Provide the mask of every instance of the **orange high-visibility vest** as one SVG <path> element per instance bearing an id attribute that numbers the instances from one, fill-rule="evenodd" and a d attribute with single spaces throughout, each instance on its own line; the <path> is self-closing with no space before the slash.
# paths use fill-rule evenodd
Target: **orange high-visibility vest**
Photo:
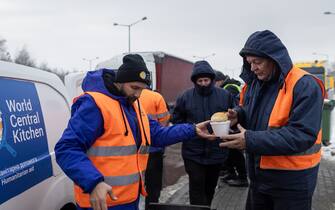
<path id="1" fill-rule="evenodd" d="M 305 151 L 300 153 L 289 155 L 280 155 L 276 156 L 262 155 L 260 162 L 260 168 L 264 169 L 285 170 L 302 170 L 314 167 L 320 162 L 321 156 L 321 143 L 322 133 L 321 128 L 317 136 L 316 140 L 313 146 Z M 293 67 L 288 74 L 285 79 L 285 87 L 280 90 L 277 97 L 269 119 L 268 126 L 271 129 L 277 129 L 283 126 L 287 125 L 290 115 L 291 109 L 293 102 L 293 94 L 294 88 L 297 82 L 305 75 L 310 73 L 296 67 Z M 240 97 L 240 105 L 244 106 L 243 105 L 244 101 L 244 96 L 248 86 L 245 85 L 242 90 Z M 312 77 L 317 81 L 319 85 L 322 90 L 323 97 L 325 97 L 325 90 L 322 81 L 315 77 Z"/>
<path id="2" fill-rule="evenodd" d="M 147 194 L 144 187 L 144 176 L 148 159 L 148 154 L 150 144 L 150 134 L 149 121 L 143 109 L 140 114 L 137 104 L 133 106 L 136 112 L 142 141 L 139 149 L 138 150 L 133 136 L 132 131 L 127 120 L 125 120 L 126 124 L 124 124 L 122 113 L 119 102 L 101 93 L 95 92 L 87 92 L 85 93 L 91 95 L 101 112 L 104 122 L 104 133 L 94 143 L 87 152 L 88 157 L 104 177 L 104 182 L 112 186 L 112 192 L 118 199 L 115 201 L 106 195 L 107 206 L 114 206 L 129 203 L 135 201 L 138 197 L 139 192 L 146 197 Z M 89 194 L 83 192 L 83 190 L 76 184 L 74 188 L 75 194 L 75 199 L 80 207 L 90 207 Z M 125 134 L 125 125 L 128 129 L 128 135 Z M 146 145 L 146 137 L 149 144 L 149 145 Z M 143 122 L 143 127 L 141 121 L 141 117 Z"/>
<path id="3" fill-rule="evenodd" d="M 170 114 L 167 108 L 166 103 L 162 95 L 156 92 L 150 90 L 144 89 L 141 94 L 139 99 L 142 105 L 146 112 L 152 119 L 157 121 L 163 124 L 165 124 L 169 121 L 170 115 Z"/>

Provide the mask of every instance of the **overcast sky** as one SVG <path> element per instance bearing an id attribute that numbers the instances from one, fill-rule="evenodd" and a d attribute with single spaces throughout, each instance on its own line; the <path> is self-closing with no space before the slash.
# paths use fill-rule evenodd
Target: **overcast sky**
<path id="1" fill-rule="evenodd" d="M 294 61 L 325 59 L 327 54 L 332 62 L 335 57 L 335 15 L 324 15 L 325 10 L 335 12 L 335 0 L 206 0 L 132 0 L 30 0 L 0 0 L 0 37 L 5 38 L 12 56 L 25 45 L 37 63 L 46 62 L 52 67 L 82 70 L 88 68 L 88 62 L 83 61 L 83 57 L 89 59 L 99 56 L 99 60 L 92 62 L 95 64 L 128 50 L 128 32 L 126 27 L 113 26 L 114 22 L 129 24 L 145 16 L 149 19 L 135 25 L 131 29 L 131 47 L 133 52 L 140 51 L 163 51 L 193 61 L 197 60 L 192 56 L 205 56 L 213 53 L 217 54 L 207 59 L 214 68 L 232 75 L 237 76 L 241 63 L 241 59 L 238 53 L 243 46 L 248 36 L 258 30 L 270 29 L 279 36 L 287 47 L 291 56 Z M 313 52 L 321 53 L 313 56 Z"/>

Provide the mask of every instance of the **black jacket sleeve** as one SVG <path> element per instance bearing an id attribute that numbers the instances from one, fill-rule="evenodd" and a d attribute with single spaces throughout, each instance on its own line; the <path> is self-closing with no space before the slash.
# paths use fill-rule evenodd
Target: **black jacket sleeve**
<path id="1" fill-rule="evenodd" d="M 171 119 L 170 121 L 174 124 L 186 123 L 186 116 L 185 99 L 184 101 L 185 93 L 177 98 L 176 104 L 172 114 Z"/>

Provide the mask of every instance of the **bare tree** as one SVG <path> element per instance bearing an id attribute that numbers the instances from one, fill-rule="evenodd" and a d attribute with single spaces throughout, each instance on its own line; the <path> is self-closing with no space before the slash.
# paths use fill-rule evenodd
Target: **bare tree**
<path id="1" fill-rule="evenodd" d="M 27 49 L 25 48 L 27 47 L 23 47 L 18 53 L 15 59 L 14 60 L 15 63 L 24 65 L 32 67 L 36 67 L 35 61 L 31 58 L 29 53 Z"/>
<path id="2" fill-rule="evenodd" d="M 62 69 L 55 68 L 49 67 L 48 63 L 44 61 L 37 66 L 36 61 L 32 58 L 31 58 L 30 54 L 25 46 L 17 53 L 17 54 L 14 60 L 15 63 L 32 67 L 36 67 L 42 70 L 56 74 L 63 82 L 64 80 L 65 75 L 69 73 L 69 71 Z M 6 41 L 5 39 L 0 39 L 0 60 L 11 61 L 12 61 L 10 54 L 7 52 Z"/>
<path id="3" fill-rule="evenodd" d="M 64 79 L 65 77 L 68 73 L 68 71 L 61 68 L 62 69 L 56 69 L 55 67 L 54 71 L 55 69 L 55 74 L 59 76 L 62 81 L 64 82 Z"/>
<path id="4" fill-rule="evenodd" d="M 53 71 L 48 65 L 46 62 L 42 62 L 38 67 L 39 69 L 44 70 L 48 72 L 53 72 Z"/>
<path id="5" fill-rule="evenodd" d="M 6 43 L 7 41 L 4 39 L 0 39 L 0 60 L 4 61 L 8 61 L 11 62 L 12 60 L 10 54 L 7 50 Z"/>

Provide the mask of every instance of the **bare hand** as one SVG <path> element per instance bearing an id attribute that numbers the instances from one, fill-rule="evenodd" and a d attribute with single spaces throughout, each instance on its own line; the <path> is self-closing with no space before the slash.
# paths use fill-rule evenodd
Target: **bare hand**
<path id="1" fill-rule="evenodd" d="M 233 149 L 238 149 L 242 150 L 246 148 L 245 134 L 246 130 L 239 124 L 237 126 L 240 131 L 240 133 L 228 135 L 221 137 L 225 142 L 219 144 L 220 147 L 225 147 Z"/>
<path id="2" fill-rule="evenodd" d="M 236 111 L 232 109 L 228 109 L 228 113 L 227 114 L 228 118 L 231 122 L 231 125 L 229 126 L 233 126 L 237 124 L 238 120 L 238 115 Z"/>
<path id="3" fill-rule="evenodd" d="M 112 200 L 117 200 L 117 197 L 113 194 L 112 189 L 112 187 L 104 182 L 99 182 L 101 183 L 97 184 L 93 191 L 91 192 L 90 197 L 90 203 L 93 209 L 94 210 L 107 210 L 106 195 L 108 194 Z"/>
<path id="4" fill-rule="evenodd" d="M 210 120 L 206 121 L 196 124 L 196 131 L 197 135 L 201 138 L 204 138 L 210 140 L 215 140 L 217 137 L 215 135 L 209 134 L 209 132 L 207 128 L 207 124 L 208 125 L 210 121 L 208 121 Z"/>

